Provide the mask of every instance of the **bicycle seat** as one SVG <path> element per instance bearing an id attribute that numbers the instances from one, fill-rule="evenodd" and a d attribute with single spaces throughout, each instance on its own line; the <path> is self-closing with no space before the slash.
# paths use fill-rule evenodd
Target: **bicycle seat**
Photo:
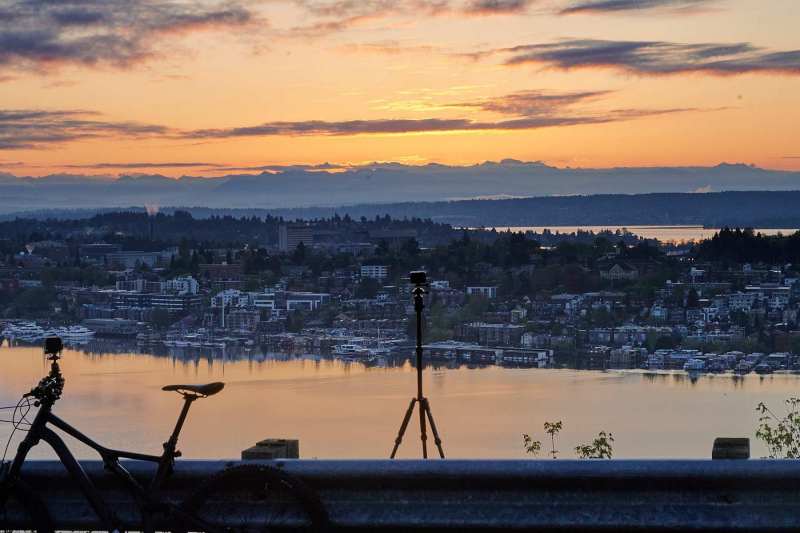
<path id="1" fill-rule="evenodd" d="M 225 384 L 222 382 L 214 382 L 209 384 L 199 385 L 177 384 L 173 385 L 169 385 L 162 387 L 162 391 L 174 391 L 184 395 L 194 395 L 200 397 L 208 397 L 218 393 L 224 388 Z"/>

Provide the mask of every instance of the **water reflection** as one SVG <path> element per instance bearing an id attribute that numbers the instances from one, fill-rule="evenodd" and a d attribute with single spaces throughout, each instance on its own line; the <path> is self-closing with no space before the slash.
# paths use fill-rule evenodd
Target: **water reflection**
<path id="1" fill-rule="evenodd" d="M 159 389 L 168 383 L 226 380 L 227 388 L 217 396 L 196 403 L 187 424 L 181 448 L 187 458 L 238 457 L 241 450 L 266 437 L 300 438 L 302 456 L 323 458 L 388 457 L 402 415 L 415 388 L 414 370 L 407 360 L 387 359 L 368 364 L 337 360 L 314 354 L 283 354 L 246 351 L 212 355 L 194 352 L 138 353 L 136 346 L 104 341 L 66 352 L 61 365 L 67 380 L 64 397 L 55 408 L 60 415 L 103 443 L 157 454 L 181 405 L 177 397 Z M 540 435 L 544 420 L 564 420 L 560 450 L 570 450 L 576 444 L 589 441 L 600 430 L 612 431 L 617 439 L 614 452 L 617 457 L 709 457 L 712 441 L 716 436 L 752 436 L 757 422 L 755 407 L 760 400 L 777 405 L 795 392 L 799 381 L 795 375 L 775 374 L 768 376 L 723 374 L 690 376 L 681 372 L 543 370 L 437 363 L 426 369 L 425 382 L 448 457 L 523 457 L 521 433 Z M 39 347 L 0 347 L 0 406 L 12 403 L 47 371 Z M 401 450 L 404 457 L 418 457 L 418 441 L 409 433 Z M 0 439 L 5 440 L 10 428 L 0 425 Z M 80 456 L 90 456 L 89 451 L 75 447 Z M 754 457 L 764 453 L 755 445 Z"/>

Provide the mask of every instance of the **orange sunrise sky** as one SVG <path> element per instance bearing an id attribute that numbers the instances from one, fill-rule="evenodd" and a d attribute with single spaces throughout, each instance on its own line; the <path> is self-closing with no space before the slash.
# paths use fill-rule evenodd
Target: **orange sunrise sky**
<path id="1" fill-rule="evenodd" d="M 128 0 L 43 2 L 0 0 L 0 171 L 16 175 L 153 173 L 210 176 L 259 165 L 333 162 L 344 165 L 376 161 L 465 165 L 508 158 L 579 167 L 714 165 L 722 161 L 751 163 L 767 168 L 800 170 L 800 2 L 793 0 L 264 0 L 196 1 Z"/>

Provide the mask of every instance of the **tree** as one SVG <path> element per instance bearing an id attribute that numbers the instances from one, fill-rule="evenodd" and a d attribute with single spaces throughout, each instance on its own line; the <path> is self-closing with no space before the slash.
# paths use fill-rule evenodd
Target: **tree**
<path id="1" fill-rule="evenodd" d="M 690 309 L 695 309 L 699 307 L 699 296 L 696 290 L 693 287 L 688 291 L 686 303 L 686 307 Z"/>
<path id="2" fill-rule="evenodd" d="M 381 287 L 379 281 L 373 278 L 366 277 L 366 278 L 361 279 L 356 289 L 356 296 L 359 298 L 365 298 L 369 299 L 374 298 L 377 294 Z"/>
<path id="3" fill-rule="evenodd" d="M 302 265 L 306 259 L 307 251 L 306 247 L 303 241 L 300 241 L 296 247 L 292 255 L 292 262 L 296 265 Z"/>
<path id="4" fill-rule="evenodd" d="M 305 319 L 303 315 L 300 311 L 295 311 L 288 312 L 286 322 L 286 328 L 288 332 L 295 333 L 300 333 L 303 328 L 305 323 Z"/>
<path id="5" fill-rule="evenodd" d="M 170 326 L 172 322 L 169 311 L 164 309 L 157 308 L 153 310 L 151 317 L 151 323 L 159 328 L 166 328 Z"/>

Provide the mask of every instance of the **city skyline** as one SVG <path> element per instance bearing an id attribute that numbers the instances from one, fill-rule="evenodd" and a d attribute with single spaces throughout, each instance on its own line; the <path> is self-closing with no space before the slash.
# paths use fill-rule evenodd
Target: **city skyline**
<path id="1" fill-rule="evenodd" d="M 375 161 L 464 165 L 508 158 L 546 162 L 557 167 L 700 166 L 742 162 L 772 169 L 800 170 L 795 124 L 800 116 L 800 50 L 793 29 L 800 7 L 787 0 L 777 0 L 766 6 L 744 0 L 419 0 L 400 2 L 330 0 L 208 1 L 64 2 L 44 5 L 20 0 L 0 2 L 0 43 L 0 172 L 16 175 L 157 173 L 169 176 L 212 176 L 272 165 L 332 163 L 344 167 Z"/>

